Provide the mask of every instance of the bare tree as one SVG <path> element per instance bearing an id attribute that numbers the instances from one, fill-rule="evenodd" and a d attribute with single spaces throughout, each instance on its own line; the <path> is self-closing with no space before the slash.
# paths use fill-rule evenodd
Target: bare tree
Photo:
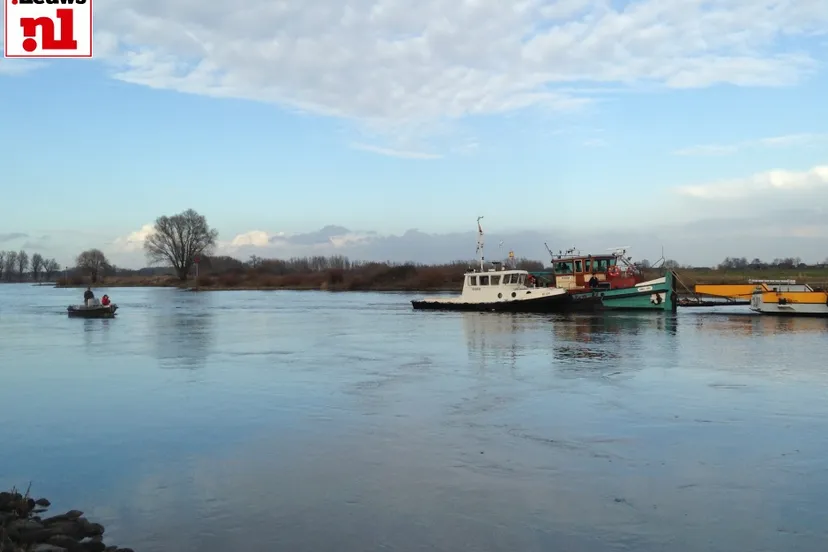
<path id="1" fill-rule="evenodd" d="M 17 259 L 17 268 L 20 281 L 25 281 L 25 277 L 30 265 L 30 260 L 28 255 L 26 251 L 22 250 L 18 252 Z"/>
<path id="2" fill-rule="evenodd" d="M 90 249 L 79 254 L 76 261 L 77 267 L 85 274 L 90 276 L 92 283 L 96 283 L 99 276 L 105 269 L 108 264 L 105 254 L 98 249 Z"/>
<path id="3" fill-rule="evenodd" d="M 61 267 L 54 258 L 43 261 L 43 267 L 44 279 L 47 281 L 51 280 L 51 276 L 59 271 Z"/>
<path id="4" fill-rule="evenodd" d="M 31 258 L 31 269 L 34 282 L 38 282 L 40 274 L 43 269 L 44 265 L 44 259 L 40 253 L 34 253 Z"/>
<path id="5" fill-rule="evenodd" d="M 5 273 L 5 260 L 7 252 L 5 251 L 0 250 L 0 278 L 2 278 Z"/>
<path id="6" fill-rule="evenodd" d="M 4 266 L 4 276 L 7 281 L 13 281 L 14 275 L 16 271 L 17 261 L 17 257 L 18 253 L 14 251 L 7 251 L 6 254 Z"/>
<path id="7" fill-rule="evenodd" d="M 153 233 L 148 236 L 144 243 L 144 247 L 147 257 L 151 263 L 156 264 L 167 262 L 174 268 L 179 279 L 185 281 L 193 265 L 196 256 L 208 255 L 215 246 L 218 235 L 218 231 L 209 227 L 204 216 L 199 214 L 191 208 L 183 212 L 170 217 L 166 216 L 159 217 L 156 221 Z"/>

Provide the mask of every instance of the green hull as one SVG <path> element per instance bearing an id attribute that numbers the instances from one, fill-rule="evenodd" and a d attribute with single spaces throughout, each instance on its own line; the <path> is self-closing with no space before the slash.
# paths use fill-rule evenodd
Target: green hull
<path id="1" fill-rule="evenodd" d="M 572 292 L 570 296 L 572 300 L 570 305 L 571 309 L 577 311 L 584 310 L 595 311 L 618 310 L 653 311 L 676 312 L 677 308 L 676 279 L 673 271 L 667 271 L 662 282 L 655 280 L 656 283 L 650 283 L 630 288 Z"/>

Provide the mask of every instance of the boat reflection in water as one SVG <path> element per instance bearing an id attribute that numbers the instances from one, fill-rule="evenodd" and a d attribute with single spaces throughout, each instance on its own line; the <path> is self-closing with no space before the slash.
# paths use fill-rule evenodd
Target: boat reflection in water
<path id="1" fill-rule="evenodd" d="M 772 316 L 752 313 L 746 310 L 740 313 L 718 312 L 699 312 L 683 316 L 682 323 L 692 325 L 699 330 L 706 332 L 723 332 L 745 336 L 750 335 L 801 334 L 828 333 L 828 318 L 785 316 Z"/>
<path id="2" fill-rule="evenodd" d="M 552 322 L 553 350 L 562 376 L 578 377 L 593 376 L 612 376 L 637 372 L 649 361 L 658 358 L 661 363 L 670 363 L 676 350 L 677 321 L 675 315 L 666 315 L 659 313 L 644 313 L 626 314 L 615 313 L 603 315 L 555 317 Z"/>
<path id="3" fill-rule="evenodd" d="M 588 365 L 605 372 L 607 367 L 638 365 L 637 358 L 653 353 L 663 357 L 666 350 L 675 350 L 676 316 L 659 313 L 576 315 L 562 315 L 554 316 L 488 313 L 469 313 L 462 316 L 470 356 L 482 364 L 515 363 L 519 358 L 541 360 L 546 364 L 550 363 L 568 366 L 576 365 L 581 369 Z"/>

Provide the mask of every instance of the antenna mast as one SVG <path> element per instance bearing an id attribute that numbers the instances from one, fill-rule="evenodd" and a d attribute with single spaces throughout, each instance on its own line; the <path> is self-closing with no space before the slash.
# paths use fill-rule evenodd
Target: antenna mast
<path id="1" fill-rule="evenodd" d="M 480 224 L 480 219 L 481 221 L 484 217 L 480 215 L 477 219 L 478 229 L 477 252 L 479 255 L 480 264 L 480 268 L 481 272 L 484 271 L 484 256 L 483 252 L 484 246 L 484 236 L 482 228 Z"/>

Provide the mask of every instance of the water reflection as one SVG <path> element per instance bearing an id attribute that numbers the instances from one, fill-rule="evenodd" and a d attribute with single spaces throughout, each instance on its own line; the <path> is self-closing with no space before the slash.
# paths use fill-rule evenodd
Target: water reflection
<path id="1" fill-rule="evenodd" d="M 83 332 L 84 342 L 87 352 L 94 353 L 99 349 L 108 347 L 111 340 L 109 331 L 110 327 L 111 319 L 83 319 Z"/>
<path id="2" fill-rule="evenodd" d="M 173 302 L 162 301 L 154 314 L 152 324 L 155 331 L 155 354 L 162 368 L 198 369 L 204 366 L 210 354 L 213 341 L 213 309 L 211 309 L 209 293 L 183 293 Z"/>
<path id="3" fill-rule="evenodd" d="M 746 336 L 755 335 L 761 335 L 815 333 L 828 333 L 828 318 L 800 317 L 772 316 L 742 313 L 738 314 L 726 313 L 722 314 L 712 313 L 694 313 L 683 317 L 703 331 L 716 332 L 721 332 Z"/>

